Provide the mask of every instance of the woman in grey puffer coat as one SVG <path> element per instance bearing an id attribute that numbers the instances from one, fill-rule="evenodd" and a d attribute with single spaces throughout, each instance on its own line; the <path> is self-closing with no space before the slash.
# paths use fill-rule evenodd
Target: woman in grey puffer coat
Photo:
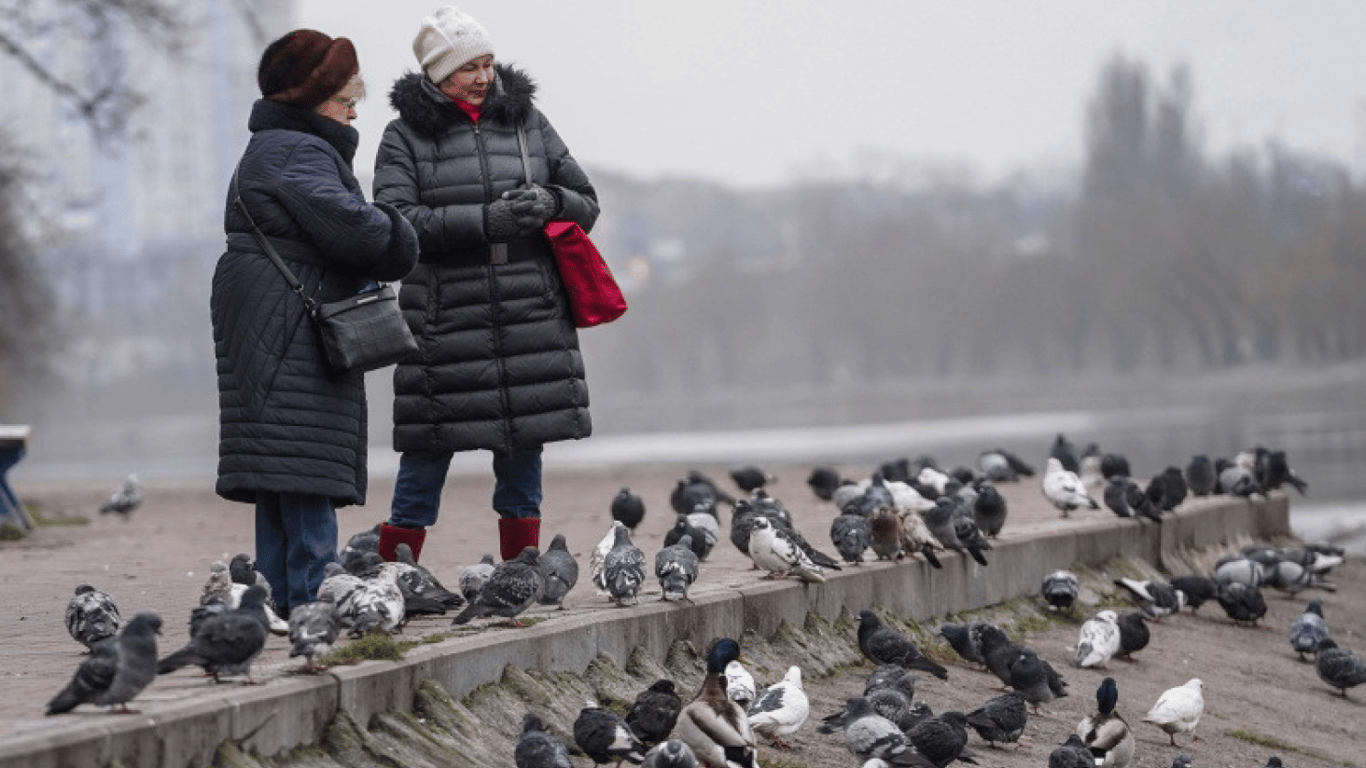
<path id="1" fill-rule="evenodd" d="M 454 451 L 491 450 L 495 480 L 492 505 L 499 518 L 500 550 L 505 561 L 539 542 L 542 446 L 547 442 L 587 437 L 591 432 L 584 366 L 565 292 L 542 228 L 547 220 L 573 221 L 589 231 L 599 213 L 595 190 L 548 120 L 533 104 L 534 82 L 523 72 L 494 62 L 492 45 L 482 25 L 449 5 L 425 19 L 413 46 L 424 73 L 411 73 L 396 81 L 389 98 L 400 117 L 387 126 L 376 158 L 375 200 L 393 204 L 415 225 L 421 247 L 420 263 L 402 284 L 401 303 L 421 351 L 395 371 L 394 444 L 402 454 L 390 519 L 380 528 L 380 553 L 390 560 L 399 541 L 419 552 L 428 526 L 435 524 L 446 473 Z M 532 177 L 528 185 L 517 134 L 518 124 L 525 127 Z"/>
<path id="2" fill-rule="evenodd" d="M 336 506 L 364 503 L 366 494 L 367 407 L 362 373 L 330 377 L 303 302 L 254 239 L 246 216 L 233 205 L 236 188 L 247 211 L 310 295 L 323 302 L 356 294 L 368 280 L 400 280 L 417 261 L 417 240 L 411 225 L 392 206 L 368 204 L 350 167 L 359 136 L 349 124 L 363 87 L 351 41 L 310 30 L 295 30 L 269 46 L 263 55 L 258 79 L 265 97 L 254 104 L 249 123 L 252 134 L 229 194 L 225 223 L 227 246 L 213 277 L 211 307 L 220 397 L 220 454 L 217 493 L 227 499 L 256 505 L 256 568 L 269 580 L 276 605 L 283 610 L 315 599 L 326 563 L 336 560 L 337 533 Z"/>

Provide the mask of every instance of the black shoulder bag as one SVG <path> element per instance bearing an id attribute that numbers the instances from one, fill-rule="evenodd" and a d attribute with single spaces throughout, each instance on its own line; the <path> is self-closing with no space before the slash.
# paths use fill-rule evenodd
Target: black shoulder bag
<path id="1" fill-rule="evenodd" d="M 386 283 L 348 298 L 332 302 L 319 302 L 305 293 L 302 284 L 287 266 L 251 216 L 241 197 L 236 171 L 233 178 L 234 205 L 246 217 L 256 241 L 282 274 L 292 290 L 301 298 L 318 333 L 319 342 L 330 374 L 335 377 L 348 373 L 371 371 L 400 362 L 418 350 L 418 346 L 402 315 L 394 288 Z"/>

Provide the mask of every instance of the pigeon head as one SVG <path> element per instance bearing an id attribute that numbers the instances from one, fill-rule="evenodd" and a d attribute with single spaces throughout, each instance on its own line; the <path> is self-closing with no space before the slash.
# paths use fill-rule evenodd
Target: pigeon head
<path id="1" fill-rule="evenodd" d="M 134 628 L 152 633 L 159 634 L 162 626 L 162 619 L 158 614 L 150 612 L 142 612 L 137 614 L 129 621 L 124 630 L 125 632 L 134 631 Z"/>
<path id="2" fill-rule="evenodd" d="M 549 549 L 559 551 L 567 551 L 567 543 L 565 535 L 562 533 L 557 533 L 552 540 Z"/>
<path id="3" fill-rule="evenodd" d="M 535 731 L 543 731 L 544 727 L 543 720 L 533 713 L 527 713 L 524 717 L 522 723 L 522 733 L 527 733 Z"/>
<path id="4" fill-rule="evenodd" d="M 1306 608 L 1306 612 L 1315 614 L 1321 617 L 1323 616 L 1322 609 L 1322 603 L 1320 599 L 1315 599 L 1310 601 Z"/>
<path id="5" fill-rule="evenodd" d="M 538 565 L 540 552 L 538 548 L 533 546 L 527 546 L 516 556 L 515 561 L 525 564 L 532 565 Z"/>

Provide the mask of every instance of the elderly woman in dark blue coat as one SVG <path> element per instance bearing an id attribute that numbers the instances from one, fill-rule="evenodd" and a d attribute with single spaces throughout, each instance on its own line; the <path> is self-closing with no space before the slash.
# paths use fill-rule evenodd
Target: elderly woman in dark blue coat
<path id="1" fill-rule="evenodd" d="M 229 194 L 225 224 L 227 247 L 214 274 L 211 307 L 220 397 L 220 456 L 216 491 L 224 498 L 256 505 L 256 567 L 271 584 L 274 600 L 282 610 L 315 599 L 325 564 L 337 558 L 337 506 L 364 503 L 366 494 L 367 407 L 362 373 L 329 376 L 302 298 L 292 292 L 280 271 L 257 245 L 246 217 L 232 202 L 238 190 L 244 206 L 307 292 L 321 302 L 356 294 L 368 281 L 402 279 L 417 261 L 416 233 L 392 206 L 368 204 L 351 168 L 359 134 L 350 124 L 363 88 L 352 42 L 310 30 L 295 30 L 271 44 L 263 54 L 257 77 L 264 97 L 254 105 L 248 126 L 252 133 Z"/>
<path id="2" fill-rule="evenodd" d="M 423 72 L 407 74 L 396 82 L 389 97 L 399 116 L 385 130 L 376 160 L 375 200 L 393 203 L 415 226 L 421 245 L 420 263 L 402 285 L 401 304 L 421 351 L 395 369 L 394 445 L 402 455 L 389 520 L 380 527 L 380 554 L 391 559 L 399 541 L 419 551 L 427 528 L 435 523 L 448 465 L 455 451 L 491 450 L 495 482 L 491 505 L 497 514 L 501 553 L 505 561 L 539 542 L 542 446 L 548 442 L 587 437 L 591 431 L 584 367 L 564 288 L 542 229 L 547 220 L 571 221 L 590 231 L 599 211 L 595 190 L 549 121 L 533 104 L 534 84 L 524 72 L 496 63 L 488 34 L 474 18 L 448 5 L 424 20 L 412 46 Z M 526 180 L 517 126 L 524 126 L 532 179 Z"/>

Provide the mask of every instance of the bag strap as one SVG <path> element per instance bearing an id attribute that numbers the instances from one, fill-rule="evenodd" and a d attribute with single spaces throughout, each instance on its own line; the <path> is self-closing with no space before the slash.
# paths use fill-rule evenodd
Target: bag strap
<path id="1" fill-rule="evenodd" d="M 529 185 L 533 184 L 527 137 L 525 127 L 520 120 L 517 124 L 517 134 L 526 183 Z"/>
<path id="2" fill-rule="evenodd" d="M 302 284 L 288 267 L 254 220 L 241 197 L 238 176 L 240 169 L 240 160 L 238 166 L 234 173 L 232 179 L 234 199 L 233 204 L 246 218 L 252 229 L 252 234 L 257 243 L 282 274 L 292 290 L 302 299 L 311 316 L 316 316 L 318 309 L 318 303 L 311 297 L 307 295 Z"/>

